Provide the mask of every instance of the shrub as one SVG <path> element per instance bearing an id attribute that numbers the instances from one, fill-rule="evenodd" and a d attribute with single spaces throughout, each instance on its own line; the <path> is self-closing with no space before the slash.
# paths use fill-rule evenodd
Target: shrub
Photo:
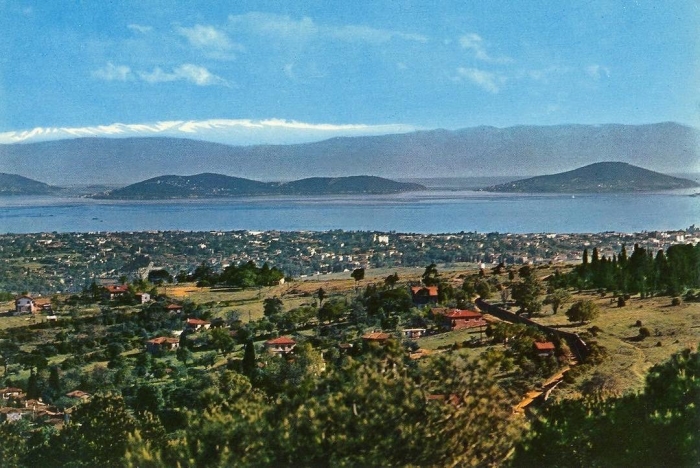
<path id="1" fill-rule="evenodd" d="M 625 297 L 619 296 L 617 300 L 617 306 L 618 308 L 623 307 L 626 305 L 626 302 L 624 298 Z"/>
<path id="2" fill-rule="evenodd" d="M 598 334 L 602 332 L 602 330 L 601 328 L 597 326 L 594 326 L 588 329 L 588 330 L 593 336 L 597 336 Z"/>
<path id="3" fill-rule="evenodd" d="M 641 327 L 639 330 L 639 337 L 642 339 L 652 336 L 650 330 L 646 327 Z"/>
<path id="4" fill-rule="evenodd" d="M 678 297 L 674 297 L 671 302 L 671 305 L 674 306 L 680 306 L 681 304 L 681 299 Z"/>
<path id="5" fill-rule="evenodd" d="M 637 320 L 635 323 L 636 328 L 637 327 L 641 327 L 642 326 L 642 322 L 641 320 Z"/>

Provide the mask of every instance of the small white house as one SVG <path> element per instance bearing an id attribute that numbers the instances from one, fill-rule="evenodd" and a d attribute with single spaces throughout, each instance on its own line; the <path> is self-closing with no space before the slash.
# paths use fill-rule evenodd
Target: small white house
<path id="1" fill-rule="evenodd" d="M 151 298 L 150 294 L 145 292 L 143 293 L 136 294 L 136 298 L 139 303 L 144 304 L 150 302 Z"/>
<path id="2" fill-rule="evenodd" d="M 14 315 L 17 315 L 35 313 L 37 310 L 37 306 L 33 298 L 29 296 L 19 296 L 15 301 L 15 308 Z"/>

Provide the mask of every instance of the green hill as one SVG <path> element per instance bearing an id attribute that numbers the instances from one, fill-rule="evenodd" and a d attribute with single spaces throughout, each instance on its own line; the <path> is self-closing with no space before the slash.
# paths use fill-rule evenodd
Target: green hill
<path id="1" fill-rule="evenodd" d="M 641 192 L 691 188 L 700 186 L 699 184 L 691 180 L 675 177 L 652 171 L 621 162 L 601 162 L 582 167 L 574 170 L 551 175 L 545 175 L 524 179 L 484 188 L 483 190 L 493 192 L 528 193 L 603 193 L 626 192 Z"/>
<path id="2" fill-rule="evenodd" d="M 206 173 L 190 176 L 167 175 L 150 179 L 95 196 L 96 198 L 119 199 L 175 199 L 198 198 L 222 198 L 248 196 L 277 195 L 321 195 L 344 194 L 383 194 L 426 189 L 423 185 L 412 183 L 402 183 L 377 177 L 361 176 L 330 178 L 309 178 L 296 181 L 280 183 L 274 182 L 269 183 L 217 174 Z"/>
<path id="3" fill-rule="evenodd" d="M 13 195 L 47 195 L 57 193 L 60 189 L 38 181 L 14 174 L 0 173 L 0 196 Z"/>

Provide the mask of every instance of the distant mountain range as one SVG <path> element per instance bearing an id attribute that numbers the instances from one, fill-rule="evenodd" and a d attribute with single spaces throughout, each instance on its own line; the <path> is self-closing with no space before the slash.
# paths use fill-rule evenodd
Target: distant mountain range
<path id="1" fill-rule="evenodd" d="M 154 178 L 95 196 L 96 198 L 115 199 L 137 199 L 141 200 L 154 199 L 217 198 L 249 196 L 276 195 L 324 195 L 347 194 L 384 194 L 410 191 L 425 190 L 424 186 L 414 183 L 403 183 L 372 176 L 356 176 L 336 178 L 309 178 L 291 182 L 279 183 L 271 182 L 269 183 L 217 174 L 206 173 L 190 176 L 180 176 L 168 175 Z"/>
<path id="2" fill-rule="evenodd" d="M 700 186 L 696 181 L 670 176 L 638 167 L 623 162 L 603 162 L 593 164 L 567 172 L 524 179 L 484 188 L 483 191 L 502 192 L 550 193 L 595 193 L 618 192 L 636 192 L 692 188 Z"/>
<path id="3" fill-rule="evenodd" d="M 23 144 L 0 145 L 0 170 L 39 179 L 55 185 L 86 184 L 128 184 L 169 173 L 182 175 L 197 172 L 208 172 L 262 180 L 288 180 L 319 176 L 337 177 L 366 174 L 390 178 L 499 176 L 521 176 L 536 175 L 551 171 L 563 171 L 597 162 L 616 160 L 645 167 L 659 172 L 698 171 L 700 131 L 673 122 L 644 125 L 598 125 L 522 126 L 506 128 L 478 127 L 452 131 L 434 130 L 390 135 L 335 138 L 314 143 L 287 145 L 235 146 L 176 138 L 87 138 Z"/>
<path id="4" fill-rule="evenodd" d="M 13 195 L 52 195 L 61 191 L 61 189 L 57 187 L 53 187 L 41 182 L 24 177 L 12 174 L 0 173 L 0 196 Z"/>

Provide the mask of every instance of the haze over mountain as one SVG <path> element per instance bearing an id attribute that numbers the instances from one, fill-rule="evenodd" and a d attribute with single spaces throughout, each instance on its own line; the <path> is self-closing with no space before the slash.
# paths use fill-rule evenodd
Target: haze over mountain
<path id="1" fill-rule="evenodd" d="M 164 199 L 209 198 L 273 195 L 322 195 L 345 194 L 382 194 L 421 190 L 425 190 L 424 186 L 413 183 L 403 183 L 372 176 L 358 176 L 335 178 L 310 178 L 284 183 L 270 182 L 269 183 L 217 174 L 206 173 L 189 176 L 177 176 L 169 175 L 153 178 L 96 196 L 96 198 L 117 199 Z"/>
<path id="2" fill-rule="evenodd" d="M 170 138 L 87 138 L 23 144 L 0 145 L 0 170 L 38 178 L 52 184 L 128 184 L 165 174 L 190 174 L 195 171 L 208 172 L 274 181 L 320 176 L 335 177 L 366 174 L 392 178 L 407 177 L 528 176 L 567 170 L 597 162 L 614 160 L 642 166 L 659 172 L 700 171 L 699 131 L 673 122 L 645 125 L 598 125 L 522 126 L 506 128 L 478 127 L 455 130 L 435 130 L 377 136 L 339 137 L 313 143 L 286 145 L 233 146 L 193 140 Z"/>
<path id="3" fill-rule="evenodd" d="M 484 191 L 517 193 L 599 193 L 622 192 L 638 192 L 692 188 L 700 186 L 696 181 L 666 175 L 621 162 L 603 162 L 593 164 L 567 172 L 524 179 L 485 188 Z"/>

